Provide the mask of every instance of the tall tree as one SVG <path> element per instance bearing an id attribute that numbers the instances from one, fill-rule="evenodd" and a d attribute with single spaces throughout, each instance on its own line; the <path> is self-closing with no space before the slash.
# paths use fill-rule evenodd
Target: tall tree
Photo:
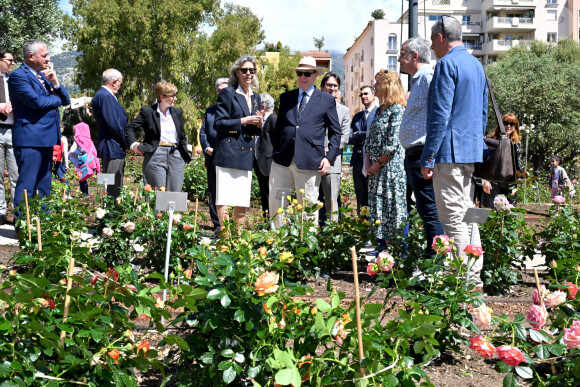
<path id="1" fill-rule="evenodd" d="M 259 63 L 260 71 L 260 92 L 265 92 L 270 94 L 276 102 L 277 107 L 278 106 L 280 94 L 293 89 L 297 88 L 295 71 L 292 69 L 297 67 L 301 58 L 301 54 L 292 55 L 288 47 L 283 47 L 279 54 L 278 62 L 271 62 L 264 57 L 260 59 Z"/>
<path id="2" fill-rule="evenodd" d="M 555 153 L 569 160 L 580 156 L 580 94 L 576 88 L 580 83 L 580 48 L 578 44 L 568 39 L 562 39 L 557 45 L 552 46 L 536 40 L 529 49 L 525 46 L 515 47 L 499 58 L 497 62 L 488 66 L 487 70 L 501 113 L 512 112 L 518 116 L 522 125 L 523 138 L 528 137 L 528 160 L 531 161 L 535 170 L 543 170 L 548 164 L 548 158 Z M 490 108 L 488 129 L 496 126 L 493 108 Z"/>
<path id="3" fill-rule="evenodd" d="M 315 37 L 313 38 L 314 40 L 314 46 L 320 51 L 324 45 L 324 37 L 323 35 L 320 39 Z"/>
<path id="4" fill-rule="evenodd" d="M 62 34 L 62 12 L 59 6 L 58 0 L 0 0 L 0 37 L 0 45 L 5 46 L 10 49 L 16 59 L 22 60 L 22 47 L 24 42 L 29 39 L 38 39 L 43 41 L 49 45 Z"/>

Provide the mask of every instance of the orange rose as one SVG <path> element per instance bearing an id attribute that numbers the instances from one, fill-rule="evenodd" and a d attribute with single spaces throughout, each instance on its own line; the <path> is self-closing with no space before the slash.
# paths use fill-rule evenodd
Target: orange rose
<path id="1" fill-rule="evenodd" d="M 275 292 L 279 287 L 277 284 L 279 280 L 279 275 L 274 272 L 264 272 L 257 280 L 254 286 L 255 291 L 256 291 L 258 296 L 264 296 L 262 295 Z"/>
<path id="2" fill-rule="evenodd" d="M 118 364 L 118 359 L 120 354 L 119 350 L 115 349 L 112 350 L 107 352 L 108 355 L 114 360 L 114 364 Z"/>
<path id="3" fill-rule="evenodd" d="M 152 192 L 153 190 L 151 186 L 152 185 L 147 184 L 144 188 L 144 190 L 148 192 Z"/>
<path id="4" fill-rule="evenodd" d="M 137 354 L 139 354 L 139 351 L 143 350 L 143 351 L 144 357 L 146 353 L 150 348 L 150 346 L 147 340 L 144 340 L 138 345 L 137 350 Z"/>
<path id="5" fill-rule="evenodd" d="M 258 251 L 259 255 L 263 257 L 265 257 L 267 254 L 267 249 L 263 246 L 258 249 Z"/>
<path id="6" fill-rule="evenodd" d="M 185 224 L 183 227 L 184 230 L 186 231 L 192 228 L 193 227 L 189 224 Z"/>

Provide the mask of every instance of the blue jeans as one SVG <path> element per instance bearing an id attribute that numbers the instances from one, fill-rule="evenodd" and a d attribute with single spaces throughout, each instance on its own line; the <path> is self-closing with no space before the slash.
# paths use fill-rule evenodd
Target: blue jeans
<path id="1" fill-rule="evenodd" d="M 426 180 L 421 176 L 421 166 L 419 162 L 421 154 L 411 156 L 407 155 L 404 161 L 405 170 L 407 175 L 407 181 L 411 186 L 415 196 L 416 208 L 423 222 L 427 245 L 425 252 L 425 257 L 430 258 L 434 256 L 436 252 L 430 247 L 435 236 L 444 234 L 444 230 L 443 225 L 439 219 L 436 205 L 432 179 Z"/>

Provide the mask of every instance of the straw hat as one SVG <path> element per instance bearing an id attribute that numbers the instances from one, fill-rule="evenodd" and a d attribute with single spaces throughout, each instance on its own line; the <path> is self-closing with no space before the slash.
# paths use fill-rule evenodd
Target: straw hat
<path id="1" fill-rule="evenodd" d="M 305 56 L 300 61 L 297 68 L 293 68 L 293 70 L 298 71 L 311 71 L 315 70 L 317 74 L 317 75 L 321 75 L 325 72 L 324 68 L 318 67 L 316 66 L 316 62 L 314 58 L 313 57 Z"/>

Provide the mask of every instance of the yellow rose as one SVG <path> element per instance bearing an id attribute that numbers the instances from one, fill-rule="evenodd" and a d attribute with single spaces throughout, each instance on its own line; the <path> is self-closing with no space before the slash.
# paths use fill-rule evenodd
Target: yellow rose
<path id="1" fill-rule="evenodd" d="M 305 192 L 304 189 L 300 189 L 299 191 L 301 195 L 304 195 Z"/>
<path id="2" fill-rule="evenodd" d="M 292 262 L 294 258 L 291 252 L 282 252 L 280 255 L 280 261 L 286 263 L 290 263 Z"/>
<path id="3" fill-rule="evenodd" d="M 379 226 L 381 223 L 381 221 L 380 220 L 376 220 L 375 223 L 375 225 Z"/>
<path id="4" fill-rule="evenodd" d="M 278 214 L 282 214 L 283 213 L 283 209 L 281 206 L 277 211 Z"/>
<path id="5" fill-rule="evenodd" d="M 292 199 L 292 204 L 296 205 L 298 203 L 297 199 Z"/>
<path id="6" fill-rule="evenodd" d="M 302 211 L 302 205 L 300 204 L 299 203 L 296 207 L 296 209 L 300 211 L 301 209 Z"/>

